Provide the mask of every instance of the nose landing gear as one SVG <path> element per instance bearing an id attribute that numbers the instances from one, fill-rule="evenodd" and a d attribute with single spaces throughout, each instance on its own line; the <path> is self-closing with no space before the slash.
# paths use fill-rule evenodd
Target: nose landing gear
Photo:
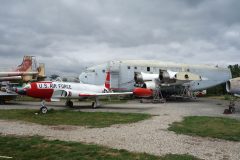
<path id="1" fill-rule="evenodd" d="M 46 114 L 48 111 L 48 109 L 45 104 L 45 100 L 42 100 L 41 105 L 40 112 L 44 114 Z"/>

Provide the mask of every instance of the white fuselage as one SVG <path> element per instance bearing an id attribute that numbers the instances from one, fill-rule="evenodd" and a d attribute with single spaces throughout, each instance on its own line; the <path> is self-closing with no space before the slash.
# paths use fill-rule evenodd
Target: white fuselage
<path id="1" fill-rule="evenodd" d="M 168 62 L 155 61 L 147 60 L 126 60 L 124 61 L 111 61 L 107 63 L 100 65 L 91 67 L 80 74 L 79 78 L 81 83 L 85 83 L 98 85 L 99 84 L 103 84 L 105 77 L 105 72 L 108 68 L 111 73 L 111 79 L 110 83 L 112 88 L 117 90 L 130 91 L 134 88 L 135 81 L 134 80 L 134 73 L 139 72 L 159 74 L 159 70 L 170 70 L 174 72 L 183 72 L 181 71 L 190 72 L 202 76 L 202 80 L 190 82 L 191 90 L 196 91 L 203 90 L 226 82 L 232 77 L 229 69 L 215 66 L 203 65 L 194 65 L 180 64 Z"/>

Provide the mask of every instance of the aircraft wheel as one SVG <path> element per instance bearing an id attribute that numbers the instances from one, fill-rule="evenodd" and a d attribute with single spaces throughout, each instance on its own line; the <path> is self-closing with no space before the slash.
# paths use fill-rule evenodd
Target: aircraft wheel
<path id="1" fill-rule="evenodd" d="M 73 106 L 73 102 L 71 101 L 70 100 L 68 105 L 71 109 Z"/>
<path id="2" fill-rule="evenodd" d="M 0 100 L 0 105 L 6 104 L 5 103 L 5 101 L 4 100 Z"/>
<path id="3" fill-rule="evenodd" d="M 65 105 L 71 108 L 73 107 L 73 102 L 69 100 L 67 101 L 66 101 Z"/>
<path id="4" fill-rule="evenodd" d="M 229 111 L 232 113 L 235 113 L 235 107 L 229 107 Z"/>
<path id="5" fill-rule="evenodd" d="M 46 106 L 42 106 L 40 109 L 41 113 L 45 114 L 49 111 L 48 110 Z"/>

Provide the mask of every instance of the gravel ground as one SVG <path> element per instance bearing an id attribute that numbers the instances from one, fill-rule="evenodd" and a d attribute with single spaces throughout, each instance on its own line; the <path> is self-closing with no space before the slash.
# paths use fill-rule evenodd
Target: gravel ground
<path id="1" fill-rule="evenodd" d="M 150 119 L 133 124 L 123 125 L 116 125 L 105 128 L 90 128 L 71 126 L 44 126 L 30 123 L 0 120 L 0 133 L 6 135 L 38 135 L 43 136 L 49 139 L 57 139 L 67 141 L 75 141 L 98 144 L 111 147 L 111 148 L 124 149 L 136 152 L 144 152 L 156 155 L 163 155 L 168 153 L 177 154 L 189 154 L 204 159 L 225 159 L 240 160 L 240 142 L 232 142 L 223 140 L 208 138 L 194 137 L 183 135 L 178 135 L 173 132 L 167 130 L 169 124 L 175 121 L 180 121 L 184 116 L 191 115 L 223 116 L 225 117 L 240 118 L 240 114 L 228 115 L 223 115 L 222 113 L 228 102 L 216 100 L 201 99 L 194 102 L 171 102 L 163 104 L 141 104 L 134 102 L 130 102 L 127 104 L 109 104 L 102 108 L 96 110 L 99 111 L 111 111 L 134 112 L 140 112 L 149 113 L 157 115 Z M 94 111 L 86 107 L 79 110 Z"/>

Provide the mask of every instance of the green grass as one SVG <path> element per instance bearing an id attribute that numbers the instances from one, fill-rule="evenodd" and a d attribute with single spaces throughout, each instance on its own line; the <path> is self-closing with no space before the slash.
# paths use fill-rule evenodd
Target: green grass
<path id="1" fill-rule="evenodd" d="M 25 121 L 30 122 L 46 125 L 74 125 L 92 127 L 106 127 L 110 126 L 114 124 L 121 124 L 132 123 L 144 120 L 152 117 L 152 116 L 148 114 L 131 113 L 127 113 L 105 112 L 83 112 L 68 110 L 49 110 L 47 114 L 37 114 L 37 115 L 34 113 L 39 111 L 35 110 L 27 110 L 22 109 L 20 110 L 14 109 L 12 110 L 0 110 L 0 119 L 17 120 Z"/>
<path id="2" fill-rule="evenodd" d="M 240 121 L 238 120 L 226 118 L 216 117 L 195 116 L 191 116 L 189 117 L 185 117 L 183 121 L 181 122 L 176 122 L 172 123 L 168 129 L 175 132 L 179 134 L 184 134 L 197 136 L 208 137 L 216 138 L 234 141 L 240 141 Z"/>
<path id="3" fill-rule="evenodd" d="M 22 160 L 20 159 L 31 160 L 31 159 L 38 160 L 42 159 L 46 160 L 49 159 L 53 160 L 57 159 L 58 160 L 74 160 L 78 159 L 85 160 L 198 160 L 194 157 L 189 155 L 175 155 L 171 154 L 161 157 L 151 155 L 144 153 L 132 153 L 125 150 L 110 149 L 110 148 L 100 146 L 91 144 L 85 144 L 74 142 L 65 142 L 56 140 L 52 141 L 45 140 L 39 137 L 18 137 L 0 136 L 0 156 L 5 156 L 12 157 L 15 159 Z"/>

